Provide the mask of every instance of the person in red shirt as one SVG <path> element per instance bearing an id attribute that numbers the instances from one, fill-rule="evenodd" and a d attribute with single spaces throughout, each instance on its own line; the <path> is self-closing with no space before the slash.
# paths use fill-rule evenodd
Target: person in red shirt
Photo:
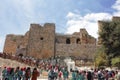
<path id="1" fill-rule="evenodd" d="M 34 68 L 32 74 L 32 76 L 31 80 L 37 80 L 38 75 L 39 77 L 39 71 L 38 73 L 37 68 Z"/>
<path id="2" fill-rule="evenodd" d="M 63 71 L 59 70 L 58 75 L 58 79 L 61 80 L 62 80 L 62 72 Z"/>

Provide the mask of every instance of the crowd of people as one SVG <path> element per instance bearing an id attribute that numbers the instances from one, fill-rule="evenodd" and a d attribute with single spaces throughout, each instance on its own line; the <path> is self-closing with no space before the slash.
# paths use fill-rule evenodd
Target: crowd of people
<path id="1" fill-rule="evenodd" d="M 2 79 L 0 80 L 37 80 L 37 77 L 39 77 L 39 70 L 38 72 L 37 68 L 33 68 L 32 71 L 30 67 L 25 68 L 15 67 L 17 68 L 9 67 L 4 67 L 4 68 L 1 73 L 2 73 L 1 76 L 2 74 Z"/>
<path id="2" fill-rule="evenodd" d="M 49 70 L 48 76 L 48 80 L 57 80 L 55 79 L 62 80 L 120 80 L 120 71 L 116 70 L 112 70 L 110 71 L 103 69 L 97 69 L 83 70 L 72 70 L 71 68 L 70 72 L 68 71 L 66 67 L 60 68 L 55 67 L 55 68 Z"/>
<path id="3" fill-rule="evenodd" d="M 68 71 L 68 69 L 66 65 L 53 64 L 50 60 L 42 61 L 44 60 L 38 61 L 34 61 L 34 59 L 28 58 L 24 58 L 26 57 L 22 58 L 22 60 L 26 60 L 22 62 L 29 64 L 29 66 L 32 66 L 30 67 L 29 67 L 25 68 L 27 67 L 22 68 L 18 67 L 15 68 L 11 67 L 3 67 L 5 68 L 1 71 L 2 73 L 2 80 L 37 80 L 38 75 L 39 76 L 41 77 L 41 73 L 42 75 L 43 71 L 46 71 L 47 73 L 47 79 L 50 80 L 120 80 L 120 71 L 118 70 L 113 70 L 97 69 L 81 70 L 77 69 Z M 2 57 L 5 58 L 15 59 L 12 57 L 7 55 L 3 55 L 2 53 Z M 33 66 L 34 64 L 34 67 L 38 67 L 36 68 L 32 68 Z"/>
<path id="4" fill-rule="evenodd" d="M 68 67 L 62 67 L 55 65 L 57 66 L 49 66 L 49 68 L 47 69 L 42 70 L 47 72 L 47 77 L 48 79 L 46 80 L 120 80 L 120 71 L 116 70 L 117 71 L 113 70 L 115 71 L 112 70 L 110 71 L 103 69 L 99 69 L 83 70 L 72 70 L 72 68 L 69 72 L 67 68 Z M 2 79 L 0 80 L 37 80 L 38 77 L 42 75 L 42 73 L 40 69 L 39 70 L 36 68 L 26 67 L 22 68 L 18 67 L 15 68 L 11 67 L 4 67 L 4 69 L 2 69 L 1 74 L 2 72 L 1 76 L 2 74 Z"/>

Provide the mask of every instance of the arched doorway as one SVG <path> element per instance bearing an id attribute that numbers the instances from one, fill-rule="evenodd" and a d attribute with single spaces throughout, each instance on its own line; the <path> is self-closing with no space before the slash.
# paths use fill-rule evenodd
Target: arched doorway
<path id="1" fill-rule="evenodd" d="M 67 38 L 66 40 L 66 44 L 70 44 L 71 42 L 70 43 L 70 38 Z"/>
<path id="2" fill-rule="evenodd" d="M 80 38 L 77 38 L 76 40 L 76 44 L 81 44 Z"/>

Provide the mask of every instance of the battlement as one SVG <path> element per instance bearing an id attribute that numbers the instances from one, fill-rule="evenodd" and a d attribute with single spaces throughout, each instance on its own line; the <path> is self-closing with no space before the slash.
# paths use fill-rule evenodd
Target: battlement
<path id="1" fill-rule="evenodd" d="M 55 27 L 55 24 L 53 23 L 46 23 L 45 22 L 44 27 Z"/>
<path id="2" fill-rule="evenodd" d="M 80 33 L 83 34 L 88 34 L 88 33 L 85 28 L 81 28 L 83 29 L 80 29 Z"/>

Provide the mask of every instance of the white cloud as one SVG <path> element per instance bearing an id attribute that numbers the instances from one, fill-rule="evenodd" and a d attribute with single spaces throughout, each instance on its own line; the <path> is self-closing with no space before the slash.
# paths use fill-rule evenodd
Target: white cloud
<path id="1" fill-rule="evenodd" d="M 120 0 L 116 0 L 115 4 L 111 7 L 115 9 L 119 11 L 120 11 Z"/>
<path id="2" fill-rule="evenodd" d="M 16 7 L 16 10 L 20 13 L 22 13 L 18 11 L 22 11 L 25 16 L 30 17 L 34 15 L 34 4 L 33 0 L 12 0 L 12 2 L 15 9 Z"/>
<path id="3" fill-rule="evenodd" d="M 69 12 L 66 17 L 69 19 L 77 19 L 75 18 L 79 19 L 77 18 L 82 19 L 81 15 L 75 14 L 71 12 Z"/>
<path id="4" fill-rule="evenodd" d="M 67 25 L 65 25 L 69 28 L 67 28 L 67 32 L 65 33 L 70 34 L 74 32 L 79 32 L 80 28 L 86 28 L 86 29 L 90 35 L 94 36 L 96 39 L 98 37 L 97 33 L 98 29 L 98 25 L 97 21 L 100 20 L 107 20 L 111 19 L 112 15 L 108 13 L 95 13 L 87 14 L 84 16 L 79 15 L 71 12 L 69 12 L 67 16 L 68 22 L 67 20 Z"/>
<path id="5" fill-rule="evenodd" d="M 95 22 L 99 20 L 107 20 L 111 19 L 111 14 L 107 13 L 90 13 L 92 14 L 88 14 L 84 16 L 84 19 L 90 21 L 95 21 Z"/>
<path id="6" fill-rule="evenodd" d="M 2 42 L 1 37 L 0 39 L 0 45 Z"/>
<path id="7" fill-rule="evenodd" d="M 101 13 L 103 12 L 99 13 L 94 13 L 86 14 L 85 16 L 81 16 L 81 15 L 70 12 L 67 14 L 67 19 L 68 19 L 67 23 L 66 27 L 67 25 L 67 29 L 66 33 L 71 34 L 74 32 L 78 32 L 80 29 L 81 28 L 86 28 L 86 29 L 90 35 L 94 36 L 96 39 L 98 36 L 97 32 L 98 34 L 98 25 L 97 21 L 100 20 L 109 20 L 113 17 L 111 16 L 120 16 L 120 0 L 116 0 L 115 4 L 113 4 L 112 8 L 115 10 L 117 10 L 111 14 L 107 13 Z"/>
<path id="8" fill-rule="evenodd" d="M 0 51 L 3 51 L 4 43 L 5 39 L 5 35 L 8 34 L 15 33 L 17 34 L 22 33 L 26 31 L 27 28 L 28 30 L 28 26 L 25 25 L 29 24 L 28 25 L 31 23 L 27 21 L 34 20 L 30 18 L 35 16 L 34 13 L 35 13 L 34 10 L 34 4 L 33 2 L 35 1 L 31 0 L 5 0 L 5 2 L 4 0 L 2 4 L 1 2 L 0 9 L 0 13 L 1 11 L 0 15 L 1 21 L 0 20 L 1 27 L 2 29 L 1 28 L 0 43 Z M 7 21 L 7 25 L 6 23 Z M 1 30 L 3 29 L 3 31 Z"/>
<path id="9" fill-rule="evenodd" d="M 4 39 L 6 38 L 0 37 L 0 45 L 4 45 L 4 41 L 6 41 Z M 3 46 L 0 46 L 0 51 L 3 51 Z"/>
<path id="10" fill-rule="evenodd" d="M 120 16 L 120 0 L 116 0 L 115 4 L 111 7 L 117 11 L 112 14 L 115 16 Z"/>

